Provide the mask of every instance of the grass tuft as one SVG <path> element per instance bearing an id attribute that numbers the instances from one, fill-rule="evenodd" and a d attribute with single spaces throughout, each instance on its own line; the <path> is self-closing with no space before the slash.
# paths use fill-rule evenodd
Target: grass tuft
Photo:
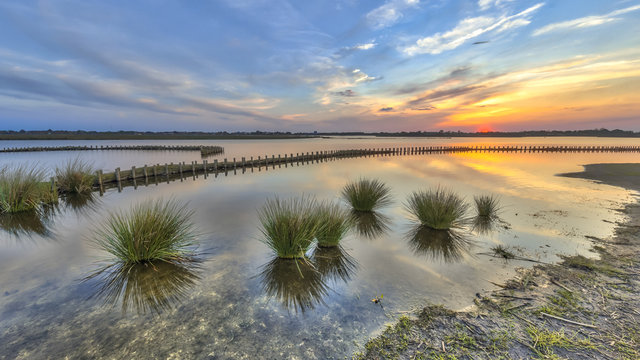
<path id="1" fill-rule="evenodd" d="M 67 194 L 86 194 L 91 192 L 94 181 L 94 176 L 93 174 L 95 171 L 91 164 L 78 158 L 67 162 L 64 167 L 57 167 L 55 171 L 59 192 Z"/>
<path id="2" fill-rule="evenodd" d="M 338 246 L 342 238 L 345 236 L 352 226 L 352 220 L 348 212 L 341 208 L 338 204 L 332 203 L 322 203 L 317 208 L 317 215 L 319 223 L 319 227 L 316 236 L 318 246 L 323 247 L 333 247 Z"/>
<path id="3" fill-rule="evenodd" d="M 357 181 L 348 183 L 342 190 L 342 197 L 357 211 L 370 212 L 387 205 L 391 203 L 390 189 L 382 182 L 376 179 L 360 179 Z"/>
<path id="4" fill-rule="evenodd" d="M 312 245 L 315 236 L 319 229 L 317 203 L 313 198 L 305 197 L 282 200 L 277 198 L 267 200 L 265 204 L 259 211 L 259 218 L 262 226 L 263 240 L 276 254 L 280 258 L 302 258 Z"/>
<path id="5" fill-rule="evenodd" d="M 513 252 L 506 247 L 502 245 L 497 245 L 493 247 L 492 246 L 491 251 L 492 251 L 494 256 L 497 257 L 503 258 L 507 260 L 514 259 L 516 256 Z"/>
<path id="6" fill-rule="evenodd" d="M 182 261 L 191 255 L 187 248 L 196 245 L 196 235 L 194 231 L 194 225 L 188 220 L 194 213 L 172 200 L 166 201 L 159 200 L 155 201 L 148 201 L 135 205 L 127 212 L 119 212 L 111 213 L 103 226 L 97 230 L 96 245 L 109 253 L 122 263 L 142 263 L 156 260 L 175 261 Z"/>
<path id="7" fill-rule="evenodd" d="M 500 210 L 499 199 L 497 196 L 491 195 L 481 195 L 479 196 L 474 196 L 474 201 L 476 206 L 477 216 L 492 219 L 497 219 Z"/>
<path id="8" fill-rule="evenodd" d="M 422 225 L 437 230 L 446 230 L 454 228 L 459 228 L 465 225 L 467 221 L 466 214 L 468 206 L 463 199 L 451 191 L 439 188 L 433 190 L 412 192 L 405 206 L 406 210 Z"/>
<path id="9" fill-rule="evenodd" d="M 45 172 L 35 167 L 28 167 L 23 165 L 16 167 L 6 167 L 0 168 L 0 213 L 13 213 L 36 210 L 43 204 L 55 203 L 57 200 L 57 194 L 51 190 L 49 184 L 45 182 Z"/>

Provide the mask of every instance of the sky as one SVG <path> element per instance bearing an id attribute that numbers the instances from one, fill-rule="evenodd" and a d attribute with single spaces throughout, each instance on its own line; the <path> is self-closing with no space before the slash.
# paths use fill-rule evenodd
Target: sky
<path id="1" fill-rule="evenodd" d="M 52 0 L 0 1 L 0 129 L 236 131 L 422 131 L 447 130 L 475 131 L 560 130 L 604 128 L 640 131 L 640 1 L 636 0 L 342 0 L 324 1 L 248 0 L 140 0 L 136 1 Z"/>

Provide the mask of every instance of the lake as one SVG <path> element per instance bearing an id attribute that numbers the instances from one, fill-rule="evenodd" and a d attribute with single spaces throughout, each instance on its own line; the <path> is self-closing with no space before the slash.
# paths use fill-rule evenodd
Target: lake
<path id="1" fill-rule="evenodd" d="M 497 288 L 490 282 L 501 283 L 517 274 L 517 267 L 529 267 L 536 263 L 522 260 L 507 261 L 486 255 L 494 245 L 508 246 L 523 258 L 545 262 L 559 261 L 558 254 L 594 256 L 588 236 L 610 237 L 616 222 L 625 219 L 618 209 L 638 195 L 624 189 L 555 175 L 582 170 L 581 164 L 639 162 L 638 153 L 467 153 L 366 157 L 248 171 L 142 186 L 110 190 L 86 203 L 61 203 L 46 216 L 37 219 L 11 218 L 0 222 L 0 358 L 131 358 L 140 357 L 225 359 L 229 358 L 328 359 L 348 356 L 400 315 L 434 302 L 457 310 L 472 305 L 475 295 Z M 364 219 L 344 240 L 340 251 L 316 250 L 309 254 L 315 268 L 298 269 L 276 259 L 261 239 L 257 209 L 274 196 L 285 198 L 304 195 L 338 202 L 341 189 L 349 181 L 362 177 L 382 179 L 391 189 L 394 202 L 380 211 L 377 217 Z M 90 245 L 96 229 L 109 214 L 145 200 L 172 198 L 189 205 L 200 236 L 198 249 L 201 261 L 190 266 L 163 265 L 116 279 L 88 278 L 105 260 L 106 254 Z M 464 145 L 640 145 L 640 139 L 576 138 L 465 138 L 439 139 L 339 137 L 330 139 L 193 141 L 0 141 L 0 147 L 31 146 L 144 144 L 207 144 L 224 146 L 225 153 L 208 160 L 303 152 L 376 147 Z M 410 192 L 439 186 L 452 189 L 471 203 L 474 195 L 495 194 L 501 198 L 501 222 L 488 231 L 468 230 L 445 242 L 432 241 L 432 234 L 415 235 L 403 205 Z M 37 164 L 50 170 L 77 156 L 106 171 L 158 163 L 201 160 L 199 152 L 161 151 L 72 151 L 35 153 L 0 153 L 0 165 Z M 383 295 L 381 304 L 370 301 Z"/>

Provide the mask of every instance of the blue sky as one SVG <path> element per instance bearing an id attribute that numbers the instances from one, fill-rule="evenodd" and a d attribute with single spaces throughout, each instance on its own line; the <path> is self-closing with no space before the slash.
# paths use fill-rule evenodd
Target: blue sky
<path id="1" fill-rule="evenodd" d="M 570 129 L 607 127 L 640 130 L 640 1 L 565 0 L 559 1 L 477 0 L 460 1 L 422 0 L 359 1 L 355 0 L 317 1 L 250 0 L 208 1 L 3 1 L 0 5 L 0 120 L 4 129 L 205 130 L 361 131 Z"/>

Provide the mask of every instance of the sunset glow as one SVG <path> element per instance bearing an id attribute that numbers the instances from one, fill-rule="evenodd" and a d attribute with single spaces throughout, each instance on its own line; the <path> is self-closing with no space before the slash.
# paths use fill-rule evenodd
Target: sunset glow
<path id="1" fill-rule="evenodd" d="M 440 130 L 487 131 L 494 130 L 616 128 L 640 131 L 640 1 L 506 1 L 488 0 L 424 1 L 412 0 L 312 2 L 213 1 L 187 7 L 179 4 L 54 1 L 7 1 L 0 4 L 0 118 L 7 129 L 179 130 L 230 131 L 387 131 Z"/>

